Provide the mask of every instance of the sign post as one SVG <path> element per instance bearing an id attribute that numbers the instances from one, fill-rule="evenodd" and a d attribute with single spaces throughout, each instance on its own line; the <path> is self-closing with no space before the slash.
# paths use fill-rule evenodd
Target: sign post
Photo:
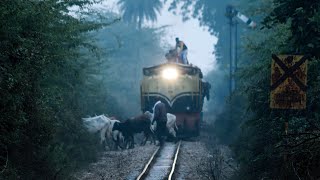
<path id="1" fill-rule="evenodd" d="M 289 122 L 289 110 L 293 109 L 297 110 L 306 108 L 307 74 L 307 56 L 297 55 L 276 55 L 272 54 L 271 75 L 271 85 L 270 104 L 270 108 L 275 109 L 279 109 L 286 110 L 284 119 L 285 119 L 284 125 L 285 131 L 284 139 L 283 143 L 285 147 L 284 160 L 285 166 L 285 170 L 284 179 L 288 179 L 288 170 L 289 166 L 287 160 L 288 162 L 287 151 Z"/>

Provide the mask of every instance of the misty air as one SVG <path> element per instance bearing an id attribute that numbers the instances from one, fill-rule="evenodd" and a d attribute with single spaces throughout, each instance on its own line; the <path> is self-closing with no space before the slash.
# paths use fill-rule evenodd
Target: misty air
<path id="1" fill-rule="evenodd" d="M 197 180 L 316 180 L 320 178 L 320 1 L 316 0 L 117 0 L 1 0 L 0 6 L 0 179 L 11 180 Z"/>

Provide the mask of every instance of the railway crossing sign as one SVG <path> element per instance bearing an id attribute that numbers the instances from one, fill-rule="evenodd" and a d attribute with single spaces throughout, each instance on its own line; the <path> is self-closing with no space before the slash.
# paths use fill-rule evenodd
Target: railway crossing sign
<path id="1" fill-rule="evenodd" d="M 306 102 L 307 80 L 307 56 L 297 55 L 272 55 L 271 74 L 271 85 L 270 104 L 270 108 L 279 109 L 306 109 Z"/>

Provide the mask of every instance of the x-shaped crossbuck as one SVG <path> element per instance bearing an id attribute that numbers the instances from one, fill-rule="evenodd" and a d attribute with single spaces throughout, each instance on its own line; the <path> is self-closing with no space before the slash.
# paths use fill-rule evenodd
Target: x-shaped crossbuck
<path id="1" fill-rule="evenodd" d="M 287 67 L 274 53 L 272 56 L 273 60 L 277 63 L 284 72 L 284 76 L 283 74 L 275 83 L 271 85 L 271 89 L 272 91 L 274 90 L 289 77 L 299 86 L 301 90 L 305 92 L 307 90 L 307 86 L 297 78 L 294 74 L 294 73 L 299 67 L 301 65 L 308 59 L 307 56 L 304 56 L 297 62 L 292 66 L 291 67 Z"/>

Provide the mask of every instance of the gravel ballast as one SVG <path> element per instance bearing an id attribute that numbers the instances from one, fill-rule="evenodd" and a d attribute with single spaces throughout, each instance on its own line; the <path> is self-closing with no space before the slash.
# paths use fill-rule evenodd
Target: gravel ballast
<path id="1" fill-rule="evenodd" d="M 174 179 L 181 180 L 207 180 L 219 179 L 224 180 L 229 179 L 232 175 L 234 170 L 231 166 L 236 167 L 235 163 L 230 160 L 231 154 L 230 149 L 225 146 L 219 145 L 209 136 L 205 135 L 192 139 L 182 141 L 178 158 L 176 169 L 174 175 Z M 74 175 L 74 178 L 80 180 L 122 180 L 126 179 L 131 180 L 135 179 L 141 172 L 147 162 L 157 148 L 155 145 L 147 145 L 145 146 L 136 146 L 134 149 L 118 151 L 110 151 L 104 152 L 100 158 L 100 160 L 95 163 L 90 164 L 86 169 L 79 172 Z"/>
<path id="2" fill-rule="evenodd" d="M 238 168 L 236 164 L 232 158 L 230 149 L 226 146 L 217 143 L 215 137 L 205 132 L 200 136 L 191 140 L 182 141 L 182 145 L 180 151 L 177 164 L 177 168 L 174 175 L 175 179 L 182 180 L 217 180 L 215 179 L 224 180 L 230 179 L 234 172 Z"/>
<path id="3" fill-rule="evenodd" d="M 183 180 L 188 179 L 192 180 L 199 179 L 210 179 L 209 170 L 208 171 L 207 161 L 208 157 L 209 159 L 209 154 L 204 143 L 202 142 L 196 141 L 192 142 L 188 141 L 183 141 L 182 144 L 179 154 L 178 161 L 178 165 L 174 175 L 176 179 Z"/>
<path id="4" fill-rule="evenodd" d="M 151 156 L 157 147 L 153 145 L 146 145 L 144 146 L 137 146 L 133 149 L 118 151 L 110 151 L 103 153 L 102 157 L 100 158 L 98 162 L 90 164 L 87 169 L 77 173 L 74 175 L 75 179 L 84 180 L 114 180 L 133 179 L 138 176 L 144 167 L 144 166 Z"/>

